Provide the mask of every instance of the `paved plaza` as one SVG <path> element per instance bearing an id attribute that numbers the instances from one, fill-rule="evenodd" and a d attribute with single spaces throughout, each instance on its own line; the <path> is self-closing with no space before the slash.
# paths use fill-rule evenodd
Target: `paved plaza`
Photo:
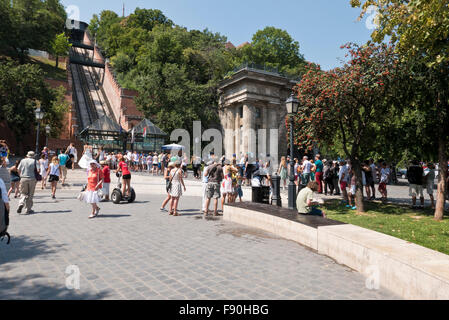
<path id="1" fill-rule="evenodd" d="M 85 173 L 78 170 L 69 172 L 69 186 L 58 190 L 55 200 L 51 199 L 49 190 L 37 190 L 33 215 L 21 216 L 16 213 L 18 200 L 13 198 L 10 227 L 11 245 L 0 244 L 0 299 L 353 299 L 398 299 L 387 290 L 368 290 L 365 285 L 365 278 L 360 274 L 296 243 L 277 238 L 268 233 L 226 222 L 219 218 L 204 219 L 199 211 L 201 200 L 200 196 L 201 185 L 195 181 L 187 181 L 187 191 L 180 201 L 180 217 L 173 217 L 159 210 L 164 194 L 165 185 L 161 177 L 132 176 L 137 194 L 137 201 L 133 204 L 115 205 L 111 203 L 102 203 L 99 217 L 89 221 L 90 206 L 75 200 Z M 66 289 L 66 279 L 71 275 L 65 273 L 68 266 L 78 266 L 81 275 L 79 291 Z"/>

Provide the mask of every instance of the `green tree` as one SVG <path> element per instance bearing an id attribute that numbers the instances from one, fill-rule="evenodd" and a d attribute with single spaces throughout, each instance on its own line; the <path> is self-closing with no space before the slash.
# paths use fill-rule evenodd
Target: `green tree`
<path id="1" fill-rule="evenodd" d="M 42 1 L 38 0 L 14 0 L 11 6 L 11 1 L 1 0 L 0 8 L 2 15 L 2 23 L 7 23 L 6 28 L 2 30 L 0 52 L 19 59 L 24 64 L 28 49 L 45 50 L 49 50 L 51 42 L 57 34 L 63 32 L 66 18 L 66 14 L 62 6 L 59 1 L 51 0 Z"/>
<path id="2" fill-rule="evenodd" d="M 265 65 L 277 68 L 282 72 L 289 73 L 295 75 L 300 74 L 304 65 L 304 58 L 299 51 L 299 43 L 290 36 L 287 31 L 271 27 L 266 27 L 265 29 L 257 31 L 253 36 L 252 43 L 241 48 L 243 61 L 253 62 L 260 65 Z"/>
<path id="3" fill-rule="evenodd" d="M 324 142 L 327 147 L 335 145 L 335 139 L 344 152 L 344 156 L 350 159 L 352 167 L 355 171 L 357 185 L 356 200 L 357 212 L 364 212 L 362 182 L 361 163 L 367 156 L 365 146 L 369 146 L 372 140 L 373 132 L 377 131 L 379 125 L 397 116 L 399 108 L 391 108 L 392 103 L 397 102 L 398 97 L 395 92 L 396 84 L 401 82 L 402 66 L 398 64 L 397 57 L 393 52 L 393 48 L 385 45 L 378 46 L 370 45 L 362 47 L 350 44 L 346 46 L 351 56 L 349 62 L 342 67 L 325 73 L 315 66 L 310 66 L 297 87 L 298 97 L 300 101 L 300 107 L 296 119 L 298 131 L 295 132 L 295 144 L 311 149 L 316 143 L 319 145 Z"/>
<path id="4" fill-rule="evenodd" d="M 52 126 L 57 127 L 63 127 L 62 116 L 65 110 L 63 106 L 67 106 L 62 99 L 64 96 L 60 89 L 56 90 L 51 89 L 45 82 L 42 74 L 42 70 L 36 65 L 27 64 L 19 65 L 12 62 L 2 62 L 0 65 L 0 120 L 5 120 L 18 138 L 20 142 L 22 137 L 30 132 L 30 126 L 36 122 L 34 112 L 37 100 L 41 103 L 41 108 L 45 114 L 44 122 L 47 119 L 52 120 Z"/>
<path id="5" fill-rule="evenodd" d="M 72 45 L 69 41 L 69 37 L 66 36 L 64 32 L 60 34 L 56 35 L 55 39 L 51 42 L 51 51 L 50 51 L 56 58 L 56 68 L 58 68 L 59 62 L 59 57 L 63 57 L 67 56 L 70 49 Z"/>
<path id="6" fill-rule="evenodd" d="M 392 42 L 397 43 L 397 50 L 403 58 L 419 65 L 425 65 L 427 68 L 422 68 L 418 76 L 422 79 L 421 83 L 427 92 L 425 96 L 425 102 L 419 110 L 425 119 L 430 119 L 437 114 L 436 120 L 432 122 L 438 130 L 434 139 L 438 141 L 438 149 L 441 178 L 438 185 L 438 197 L 435 212 L 435 220 L 443 220 L 447 184 L 448 169 L 449 123 L 449 14 L 448 2 L 439 0 L 367 0 L 363 1 L 357 0 L 351 0 L 351 6 L 362 8 L 361 18 L 371 5 L 378 9 L 377 19 L 378 27 L 372 34 L 372 39 L 377 42 L 383 41 L 387 36 L 391 38 Z M 428 108 L 430 102 L 432 107 Z"/>
<path id="7" fill-rule="evenodd" d="M 174 25 L 172 21 L 165 16 L 162 11 L 155 9 L 156 10 L 150 9 L 144 9 L 136 8 L 134 12 L 127 18 L 125 23 L 127 27 L 132 28 L 141 28 L 151 32 L 156 25 L 164 25 L 170 27 Z"/>

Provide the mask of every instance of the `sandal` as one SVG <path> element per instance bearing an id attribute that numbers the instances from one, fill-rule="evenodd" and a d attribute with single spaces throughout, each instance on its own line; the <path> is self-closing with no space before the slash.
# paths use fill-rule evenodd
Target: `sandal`
<path id="1" fill-rule="evenodd" d="M 174 212 L 173 216 L 178 216 L 180 215 L 176 212 Z"/>
<path id="2" fill-rule="evenodd" d="M 88 219 L 92 219 L 96 217 L 96 215 L 92 214 L 88 217 Z"/>
<path id="3" fill-rule="evenodd" d="M 171 210 L 169 214 L 169 215 L 173 215 L 173 210 Z"/>

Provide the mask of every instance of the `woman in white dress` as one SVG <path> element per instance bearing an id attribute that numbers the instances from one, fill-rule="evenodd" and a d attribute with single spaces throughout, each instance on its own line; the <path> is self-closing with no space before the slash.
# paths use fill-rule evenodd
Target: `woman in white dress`
<path id="1" fill-rule="evenodd" d="M 101 200 L 98 194 L 98 189 L 102 189 L 102 185 L 104 181 L 104 176 L 100 166 L 95 160 L 91 160 L 89 164 L 88 179 L 87 187 L 85 192 L 84 201 L 92 206 L 92 212 L 88 219 L 91 219 L 97 217 L 100 210 L 98 206 Z"/>
<path id="2" fill-rule="evenodd" d="M 171 184 L 172 182 L 171 188 L 169 191 L 169 195 L 171 196 L 170 209 L 170 215 L 177 216 L 178 216 L 178 212 L 177 211 L 179 199 L 181 197 L 182 193 L 182 187 L 186 192 L 186 188 L 183 179 L 183 173 L 181 168 L 181 164 L 180 162 L 176 162 L 175 164 L 175 168 L 171 170 L 170 174 Z"/>
<path id="3" fill-rule="evenodd" d="M 84 150 L 82 158 L 79 160 L 78 164 L 81 168 L 86 169 L 87 169 L 90 167 L 90 163 L 91 163 L 93 159 L 92 154 L 92 146 L 90 146 L 87 142 L 85 146 L 84 145 Z"/>
<path id="4" fill-rule="evenodd" d="M 77 151 L 73 143 L 70 143 L 69 147 L 67 148 L 66 152 L 68 152 L 70 159 L 72 163 L 72 169 L 73 171 L 75 167 L 75 163 L 76 163 L 78 159 L 77 158 Z"/>
<path id="5" fill-rule="evenodd" d="M 43 154 L 42 153 L 41 158 L 39 161 L 39 172 L 42 177 L 41 188 L 42 190 L 46 188 L 46 180 L 48 173 L 48 159 L 45 158 L 45 154 Z"/>

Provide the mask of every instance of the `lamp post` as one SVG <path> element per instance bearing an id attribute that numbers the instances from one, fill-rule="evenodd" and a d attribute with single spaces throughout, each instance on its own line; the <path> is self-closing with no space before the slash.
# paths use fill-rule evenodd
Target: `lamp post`
<path id="1" fill-rule="evenodd" d="M 36 144 L 35 155 L 36 159 L 38 159 L 39 151 L 39 138 L 40 126 L 40 122 L 43 118 L 44 114 L 41 110 L 40 107 L 40 102 L 38 101 L 36 101 L 37 105 L 37 109 L 35 111 L 35 115 L 37 122 L 37 129 L 36 140 Z"/>
<path id="2" fill-rule="evenodd" d="M 293 94 L 287 99 L 286 104 L 287 112 L 289 116 L 290 120 L 290 170 L 288 190 L 288 208 L 291 209 L 296 210 L 296 187 L 295 183 L 294 162 L 293 141 L 294 121 L 293 116 L 298 112 L 299 102 L 297 98 Z"/>
<path id="3" fill-rule="evenodd" d="M 46 144 L 45 144 L 48 148 L 48 137 L 50 133 L 51 129 L 52 128 L 48 125 L 47 124 L 45 128 L 46 132 Z"/>

